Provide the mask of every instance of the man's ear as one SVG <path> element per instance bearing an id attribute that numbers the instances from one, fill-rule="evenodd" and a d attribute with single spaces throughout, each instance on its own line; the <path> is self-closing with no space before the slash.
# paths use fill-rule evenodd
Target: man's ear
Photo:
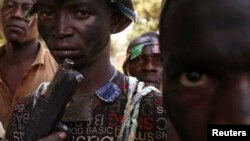
<path id="1" fill-rule="evenodd" d="M 125 16 L 117 10 L 113 8 L 112 9 L 110 21 L 110 30 L 111 34 L 117 33 L 122 31 L 129 26 L 132 21 Z"/>
<path id="2" fill-rule="evenodd" d="M 129 61 L 128 63 L 128 57 L 124 62 L 122 66 L 123 72 L 125 75 L 128 75 L 128 65 Z"/>

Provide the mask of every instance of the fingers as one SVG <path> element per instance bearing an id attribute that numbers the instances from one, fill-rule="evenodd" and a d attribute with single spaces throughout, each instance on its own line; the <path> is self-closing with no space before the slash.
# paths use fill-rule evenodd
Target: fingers
<path id="1" fill-rule="evenodd" d="M 66 133 L 64 132 L 57 132 L 55 133 L 54 133 L 48 136 L 38 140 L 39 141 L 64 141 L 66 138 Z"/>

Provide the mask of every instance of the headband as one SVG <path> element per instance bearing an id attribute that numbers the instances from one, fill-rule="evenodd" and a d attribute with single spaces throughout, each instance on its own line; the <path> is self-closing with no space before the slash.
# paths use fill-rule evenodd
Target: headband
<path id="1" fill-rule="evenodd" d="M 132 47 L 129 51 L 129 55 L 128 53 L 129 60 L 132 60 L 136 58 L 141 55 L 142 52 L 144 47 L 150 45 L 152 45 L 152 50 L 150 50 L 154 53 L 160 53 L 159 44 L 158 42 L 147 42 L 149 43 L 145 43 L 137 45 L 134 47 Z"/>

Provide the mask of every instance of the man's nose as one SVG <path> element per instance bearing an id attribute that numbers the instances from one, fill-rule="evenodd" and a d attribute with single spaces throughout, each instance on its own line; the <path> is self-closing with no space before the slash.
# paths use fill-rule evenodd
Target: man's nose
<path id="1" fill-rule="evenodd" d="M 250 74 L 247 75 L 243 74 L 245 75 L 240 75 L 234 79 L 231 80 L 222 87 L 213 98 L 211 107 L 213 107 L 211 110 L 211 122 L 214 124 L 250 124 Z"/>
<path id="2" fill-rule="evenodd" d="M 73 35 L 73 31 L 71 26 L 70 21 L 68 17 L 64 15 L 60 15 L 55 21 L 54 27 L 55 27 L 53 32 L 53 36 L 60 39 L 67 37 L 72 37 Z"/>
<path id="3" fill-rule="evenodd" d="M 22 19 L 25 13 L 25 10 L 24 12 L 20 6 L 18 6 L 13 10 L 12 15 L 12 17 L 19 18 L 17 19 Z"/>
<path id="4" fill-rule="evenodd" d="M 143 67 L 145 71 L 152 71 L 156 72 L 157 71 L 156 66 L 153 60 L 154 59 L 149 58 L 147 59 L 146 59 L 143 66 L 145 67 Z"/>

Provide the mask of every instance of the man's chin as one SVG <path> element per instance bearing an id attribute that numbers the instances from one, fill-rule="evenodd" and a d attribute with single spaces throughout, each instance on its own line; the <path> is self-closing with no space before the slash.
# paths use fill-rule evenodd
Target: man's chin
<path id="1" fill-rule="evenodd" d="M 55 58 L 55 59 L 58 64 L 62 64 L 66 58 Z"/>
<path id="2" fill-rule="evenodd" d="M 82 58 L 67 58 L 68 59 L 72 60 L 74 62 L 73 69 L 77 70 L 83 68 L 89 67 L 92 66 L 93 62 L 94 61 L 96 60 L 90 60 Z M 65 58 L 66 57 L 59 57 L 55 58 L 55 59 L 58 64 L 62 64 L 66 58 Z"/>

